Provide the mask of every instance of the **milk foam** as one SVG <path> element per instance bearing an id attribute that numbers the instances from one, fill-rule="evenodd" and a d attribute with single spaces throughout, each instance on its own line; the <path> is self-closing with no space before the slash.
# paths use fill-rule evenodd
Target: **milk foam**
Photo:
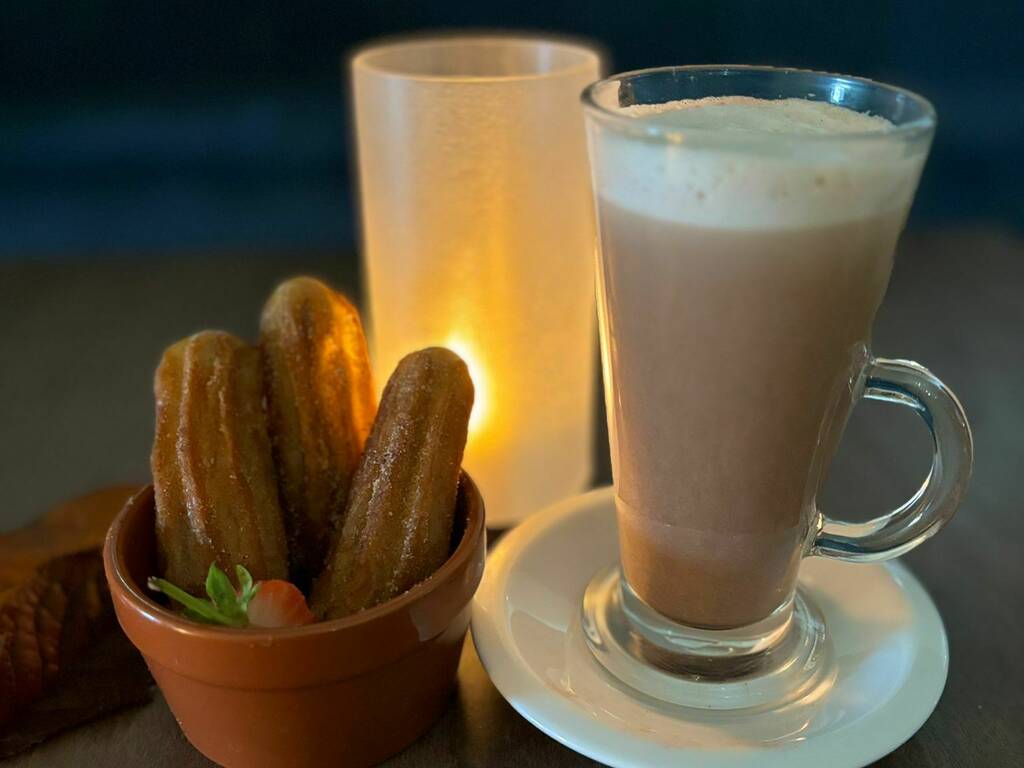
<path id="1" fill-rule="evenodd" d="M 593 130 L 594 170 L 601 199 L 647 216 L 689 225 L 734 229 L 770 229 L 821 226 L 855 220 L 910 205 L 924 159 L 927 145 L 909 147 L 903 137 L 883 138 L 895 128 L 889 121 L 831 104 L 800 99 L 769 100 L 732 96 L 623 107 L 621 112 L 656 130 L 649 137 L 623 133 L 608 127 Z M 845 134 L 859 134 L 855 139 L 838 140 Z"/>
<path id="2" fill-rule="evenodd" d="M 633 105 L 622 108 L 623 113 L 636 117 L 654 118 L 662 124 L 680 128 L 701 128 L 718 130 L 797 135 L 822 135 L 885 131 L 893 129 L 893 124 L 884 118 L 866 114 L 828 103 L 795 98 L 771 100 L 740 96 L 731 96 L 675 101 L 666 103 Z"/>

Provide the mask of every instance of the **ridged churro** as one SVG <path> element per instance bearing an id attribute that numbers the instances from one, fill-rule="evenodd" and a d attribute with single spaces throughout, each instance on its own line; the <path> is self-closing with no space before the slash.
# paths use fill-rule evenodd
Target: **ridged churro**
<path id="1" fill-rule="evenodd" d="M 156 432 L 151 459 L 156 498 L 156 531 L 161 571 L 167 579 L 195 594 L 201 594 L 211 561 L 226 570 L 242 563 L 256 579 L 288 578 L 287 548 L 263 404 L 263 376 L 259 351 L 228 333 L 205 330 L 166 349 L 155 376 Z"/>
<path id="2" fill-rule="evenodd" d="M 343 513 L 349 488 L 374 417 L 376 405 L 367 346 L 358 312 L 345 298 L 314 278 L 300 277 L 283 282 L 269 298 L 262 313 L 260 343 L 265 373 L 269 430 L 276 465 L 293 578 L 303 581 L 321 569 L 336 519 Z"/>
<path id="3" fill-rule="evenodd" d="M 450 551 L 459 474 L 473 399 L 473 386 L 466 365 L 455 353 L 443 348 L 427 348 L 404 357 L 387 383 L 366 448 L 351 485 L 343 524 L 335 533 L 324 569 L 314 586 L 311 606 L 323 618 L 337 618 L 368 608 L 401 594 L 430 575 L 446 561 Z"/>

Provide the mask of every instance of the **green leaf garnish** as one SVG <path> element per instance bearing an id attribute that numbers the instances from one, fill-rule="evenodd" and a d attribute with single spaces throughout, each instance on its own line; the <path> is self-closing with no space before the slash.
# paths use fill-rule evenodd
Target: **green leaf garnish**
<path id="1" fill-rule="evenodd" d="M 257 589 L 254 583 L 252 576 L 244 566 L 239 564 L 235 566 L 236 576 L 239 586 L 238 600 L 244 610 L 248 610 L 249 603 L 256 593 Z"/>
<path id="2" fill-rule="evenodd" d="M 206 591 L 214 605 L 225 616 L 245 620 L 245 614 L 239 603 L 239 597 L 226 574 L 212 563 L 206 579 Z"/>
<path id="3" fill-rule="evenodd" d="M 240 588 L 237 592 L 224 572 L 211 562 L 206 581 L 206 589 L 209 599 L 198 598 L 164 579 L 151 576 L 147 581 L 148 589 L 162 593 L 183 607 L 185 615 L 192 619 L 206 623 L 217 624 L 234 627 L 245 627 L 248 623 L 246 612 L 249 603 L 256 591 L 251 575 L 242 565 L 235 566 Z"/>

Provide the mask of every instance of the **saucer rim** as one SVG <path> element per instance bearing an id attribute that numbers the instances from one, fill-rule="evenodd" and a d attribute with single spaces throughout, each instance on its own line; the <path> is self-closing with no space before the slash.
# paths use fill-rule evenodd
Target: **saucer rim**
<path id="1" fill-rule="evenodd" d="M 760 768 L 818 764 L 823 758 L 834 767 L 867 765 L 894 751 L 916 734 L 931 715 L 942 696 L 948 676 L 949 658 L 948 639 L 942 619 L 929 594 L 906 566 L 895 561 L 865 565 L 835 564 L 843 567 L 882 568 L 904 595 L 912 617 L 911 625 L 918 649 L 903 684 L 880 706 L 844 728 L 827 730 L 808 741 L 783 746 L 727 750 L 704 747 L 668 746 L 618 731 L 613 739 L 601 737 L 602 729 L 580 708 L 550 691 L 548 684 L 530 667 L 506 627 L 507 603 L 502 590 L 520 554 L 567 517 L 600 513 L 599 509 L 613 504 L 613 487 L 605 486 L 562 500 L 533 515 L 505 534 L 489 554 L 485 573 L 472 605 L 472 638 L 481 662 L 499 692 L 521 716 L 551 738 L 583 755 L 616 768 L 664 764 L 667 759 L 716 768 L 737 768 L 755 764 Z M 922 674 L 933 670 L 920 668 L 928 651 L 936 655 L 942 674 Z M 641 749 L 650 754 L 636 754 Z"/>

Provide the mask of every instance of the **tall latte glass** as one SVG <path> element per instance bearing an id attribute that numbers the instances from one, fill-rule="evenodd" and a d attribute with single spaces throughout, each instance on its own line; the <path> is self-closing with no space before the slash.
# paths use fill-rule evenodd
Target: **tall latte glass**
<path id="1" fill-rule="evenodd" d="M 600 81 L 584 93 L 600 239 L 599 309 L 622 567 L 597 575 L 585 595 L 584 624 L 592 650 L 613 674 L 650 695 L 679 704 L 728 709 L 783 702 L 828 682 L 828 638 L 818 611 L 795 587 L 802 557 L 820 555 L 854 561 L 875 561 L 904 553 L 937 531 L 953 514 L 968 482 L 972 459 L 971 434 L 959 403 L 937 378 L 916 363 L 872 357 L 871 327 L 889 279 L 894 251 L 936 126 L 931 104 L 912 93 L 863 79 L 792 70 L 745 67 L 682 67 L 640 71 Z M 915 496 L 895 511 L 858 525 L 831 520 L 816 502 L 852 406 L 862 398 L 887 400 L 916 409 L 934 435 L 933 470 Z"/>

